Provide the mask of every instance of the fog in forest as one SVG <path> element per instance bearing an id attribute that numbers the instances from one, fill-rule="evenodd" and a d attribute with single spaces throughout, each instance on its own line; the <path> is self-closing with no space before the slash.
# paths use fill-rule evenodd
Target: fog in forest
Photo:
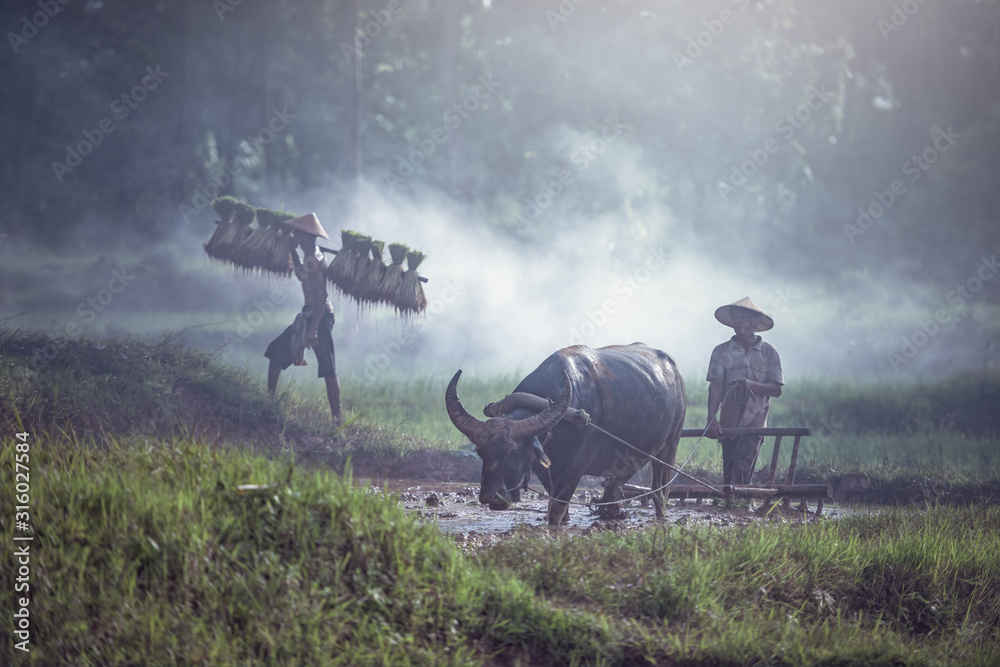
<path id="1" fill-rule="evenodd" d="M 332 290 L 338 367 L 354 382 L 409 376 L 529 371 L 553 351 L 571 344 L 598 346 L 642 341 L 673 354 L 689 384 L 702 381 L 711 349 L 733 333 L 713 319 L 714 309 L 749 295 L 774 319 L 776 327 L 762 335 L 780 352 L 787 376 L 906 382 L 964 371 L 996 374 L 1000 305 L 1000 197 L 1000 95 L 994 85 L 1000 65 L 1000 2 L 844 2 L 828 7 L 782 0 L 695 3 L 466 1 L 131 3 L 110 1 L 60 5 L 50 16 L 41 4 L 13 3 L 0 12 L 7 39 L 1 76 L 7 96 L 0 229 L 0 317 L 5 325 L 68 335 L 116 333 L 158 338 L 165 330 L 263 372 L 263 349 L 302 305 L 296 280 L 246 275 L 208 258 L 202 250 L 217 217 L 207 202 L 217 195 L 232 195 L 254 205 L 318 215 L 332 238 L 320 244 L 339 250 L 343 228 L 424 251 L 428 312 L 404 319 L 385 307 L 360 306 Z"/>

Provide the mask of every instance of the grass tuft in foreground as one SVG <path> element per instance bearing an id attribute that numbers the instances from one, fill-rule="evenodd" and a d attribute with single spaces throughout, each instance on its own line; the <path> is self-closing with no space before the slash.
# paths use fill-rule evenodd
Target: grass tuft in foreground
<path id="1" fill-rule="evenodd" d="M 500 545 L 466 557 L 447 537 L 405 515 L 394 501 L 330 473 L 312 472 L 243 452 L 216 449 L 188 439 L 159 440 L 136 446 L 113 440 L 104 448 L 89 448 L 43 432 L 30 439 L 31 509 L 31 653 L 14 653 L 5 638 L 2 664 L 250 664 L 273 665 L 495 664 L 823 664 L 993 665 L 1000 657 L 1000 508 L 993 506 L 888 512 L 809 524 L 778 522 L 741 528 L 667 525 L 641 532 L 605 533 L 573 538 L 543 530 L 524 530 Z M 0 514 L 0 559 L 13 562 L 13 516 Z M 14 469 L 15 441 L 7 437 L 0 451 L 0 465 L 6 480 Z M 7 581 L 0 591 L 0 608 L 14 609 L 14 589 Z M 244 484 L 270 485 L 241 493 Z"/>

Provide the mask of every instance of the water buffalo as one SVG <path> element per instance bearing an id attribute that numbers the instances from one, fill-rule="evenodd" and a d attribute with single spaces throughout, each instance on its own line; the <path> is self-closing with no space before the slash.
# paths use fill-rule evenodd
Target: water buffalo
<path id="1" fill-rule="evenodd" d="M 547 518 L 552 527 L 569 521 L 568 506 L 583 475 L 610 477 L 604 497 L 614 497 L 611 490 L 621 488 L 649 459 L 573 418 L 581 410 L 589 414 L 592 423 L 673 466 L 686 410 L 685 385 L 670 355 L 641 343 L 595 349 L 578 345 L 557 351 L 520 382 L 499 411 L 493 403 L 492 417 L 484 421 L 469 414 L 457 396 L 458 370 L 446 390 L 446 406 L 452 422 L 474 445 L 483 462 L 480 502 L 501 510 L 517 500 L 533 469 L 550 497 Z M 659 488 L 667 482 L 667 467 L 654 461 L 652 465 L 652 488 Z M 657 516 L 662 516 L 664 496 L 653 495 Z M 552 437 L 543 445 L 538 436 L 550 431 Z"/>

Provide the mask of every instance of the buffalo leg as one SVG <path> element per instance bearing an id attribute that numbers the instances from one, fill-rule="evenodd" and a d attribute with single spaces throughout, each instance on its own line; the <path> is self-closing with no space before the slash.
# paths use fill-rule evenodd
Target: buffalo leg
<path id="1" fill-rule="evenodd" d="M 580 476 L 576 476 L 571 482 L 557 482 L 552 485 L 551 494 L 548 505 L 547 517 L 549 526 L 558 526 L 568 524 L 569 520 L 569 501 L 571 501 L 580 481 Z"/>
<path id="2" fill-rule="evenodd" d="M 548 505 L 547 520 L 549 526 L 558 526 L 568 524 L 569 517 L 568 504 L 561 499 L 550 497 Z"/>

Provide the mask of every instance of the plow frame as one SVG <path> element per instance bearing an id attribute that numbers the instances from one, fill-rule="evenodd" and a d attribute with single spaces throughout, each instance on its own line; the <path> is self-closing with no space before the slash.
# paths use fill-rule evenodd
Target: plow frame
<path id="1" fill-rule="evenodd" d="M 832 497 L 832 486 L 828 484 L 795 484 L 795 474 L 801 439 L 811 434 L 811 429 L 802 427 L 788 427 L 766 428 L 732 428 L 722 430 L 722 437 L 735 437 L 745 435 L 768 437 L 773 437 L 774 441 L 766 483 L 761 485 L 723 485 L 721 495 L 699 485 L 671 485 L 668 491 L 669 497 L 682 500 L 694 499 L 698 502 L 707 498 L 722 498 L 731 501 L 735 498 L 755 498 L 773 502 L 781 498 L 783 506 L 788 507 L 790 499 L 800 499 L 799 509 L 806 510 L 808 501 L 817 501 L 816 516 L 822 515 L 824 502 Z M 788 470 L 782 483 L 777 483 L 778 465 L 783 437 L 794 437 Z M 682 429 L 681 438 L 697 438 L 703 435 L 703 429 Z"/>

